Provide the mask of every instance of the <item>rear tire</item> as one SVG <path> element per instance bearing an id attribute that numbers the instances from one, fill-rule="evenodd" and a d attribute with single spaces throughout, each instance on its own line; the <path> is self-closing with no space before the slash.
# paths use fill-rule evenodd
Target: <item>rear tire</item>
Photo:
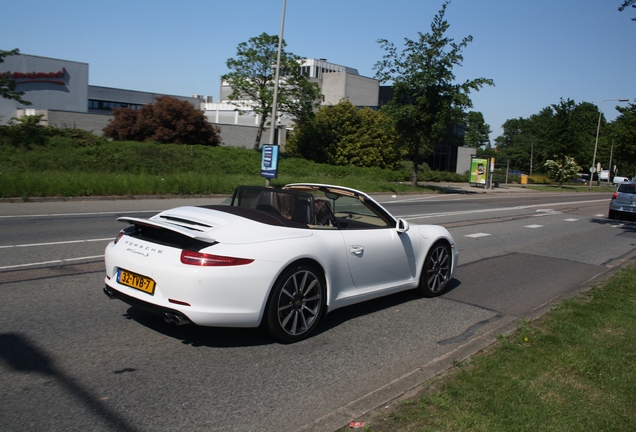
<path id="1" fill-rule="evenodd" d="M 425 260 L 420 278 L 419 289 L 423 296 L 428 297 L 434 297 L 440 295 L 444 292 L 451 277 L 452 261 L 451 247 L 447 242 L 441 241 L 434 244 L 429 251 Z"/>
<path id="2" fill-rule="evenodd" d="M 609 214 L 608 215 L 609 219 L 616 219 L 617 217 L 617 215 L 615 211 L 609 210 Z"/>
<path id="3" fill-rule="evenodd" d="M 296 342 L 307 338 L 316 328 L 323 314 L 326 302 L 326 285 L 324 275 L 317 267 L 309 264 L 297 264 L 286 269 L 280 276 L 275 284 L 268 303 L 266 319 L 266 327 L 269 334 L 277 340 L 288 343 Z"/>

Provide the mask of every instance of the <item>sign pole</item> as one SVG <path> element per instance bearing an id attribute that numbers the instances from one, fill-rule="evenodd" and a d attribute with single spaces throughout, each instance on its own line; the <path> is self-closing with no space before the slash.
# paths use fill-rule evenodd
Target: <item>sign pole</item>
<path id="1" fill-rule="evenodd" d="M 286 4 L 286 0 L 283 0 L 282 14 L 281 19 L 279 35 L 278 46 L 277 61 L 276 65 L 274 89 L 273 97 L 271 118 L 270 135 L 270 144 L 274 145 L 275 132 L 277 121 L 277 105 L 278 93 L 280 70 L 280 66 L 282 46 Z M 269 176 L 266 180 L 266 186 L 270 187 L 270 179 Z"/>

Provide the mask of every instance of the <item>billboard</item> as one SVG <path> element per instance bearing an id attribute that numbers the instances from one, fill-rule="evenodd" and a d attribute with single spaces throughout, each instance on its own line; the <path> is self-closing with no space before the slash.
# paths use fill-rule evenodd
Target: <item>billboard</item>
<path id="1" fill-rule="evenodd" d="M 472 184 L 486 184 L 487 173 L 488 163 L 488 159 L 482 158 L 472 158 L 471 161 L 470 175 L 469 182 Z"/>

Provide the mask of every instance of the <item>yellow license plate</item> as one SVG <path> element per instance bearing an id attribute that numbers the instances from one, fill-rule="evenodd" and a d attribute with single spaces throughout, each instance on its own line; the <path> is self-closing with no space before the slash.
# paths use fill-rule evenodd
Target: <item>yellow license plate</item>
<path id="1" fill-rule="evenodd" d="M 120 269 L 118 278 L 118 282 L 123 285 L 137 289 L 152 295 L 154 294 L 155 285 L 155 281 L 150 278 Z"/>

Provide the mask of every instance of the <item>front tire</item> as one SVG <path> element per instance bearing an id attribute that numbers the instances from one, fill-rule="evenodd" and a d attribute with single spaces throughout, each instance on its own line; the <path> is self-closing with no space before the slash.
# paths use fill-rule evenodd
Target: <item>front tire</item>
<path id="1" fill-rule="evenodd" d="M 308 337 L 317 326 L 323 313 L 326 295 L 325 280 L 322 272 L 312 265 L 300 264 L 291 267 L 284 271 L 275 284 L 268 303 L 266 327 L 270 335 L 277 340 L 288 343 L 299 341 Z"/>
<path id="2" fill-rule="evenodd" d="M 425 261 L 420 278 L 419 291 L 426 297 L 434 297 L 440 295 L 444 292 L 451 277 L 452 263 L 451 246 L 447 243 L 442 241 L 434 244 L 429 251 Z"/>

